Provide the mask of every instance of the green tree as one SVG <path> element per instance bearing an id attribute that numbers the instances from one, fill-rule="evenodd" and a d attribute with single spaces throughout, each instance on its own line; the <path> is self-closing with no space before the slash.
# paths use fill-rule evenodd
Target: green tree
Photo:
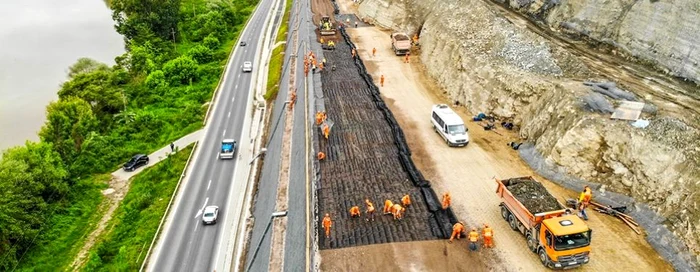
<path id="1" fill-rule="evenodd" d="M 136 39 L 136 43 L 140 43 L 147 40 L 151 34 L 164 40 L 172 40 L 173 33 L 177 33 L 178 29 L 180 2 L 180 0 L 112 0 L 110 4 L 113 11 L 112 16 L 116 23 L 117 32 L 123 35 L 129 44 Z"/>
<path id="2" fill-rule="evenodd" d="M 197 79 L 197 70 L 198 66 L 197 62 L 188 56 L 181 56 L 177 58 L 168 62 L 163 66 L 163 70 L 166 76 L 169 80 L 170 85 L 175 86 L 182 84 L 187 84 Z"/>
<path id="3" fill-rule="evenodd" d="M 198 14 L 193 25 L 195 28 L 193 32 L 194 39 L 197 41 L 201 41 L 206 37 L 210 35 L 219 38 L 223 38 L 226 33 L 227 23 L 221 13 L 216 11 L 210 11 L 203 14 Z"/>
<path id="4" fill-rule="evenodd" d="M 207 63 L 212 60 L 211 59 L 213 54 L 212 50 L 207 47 L 203 45 L 198 44 L 188 50 L 187 55 L 199 63 Z"/>
<path id="5" fill-rule="evenodd" d="M 149 88 L 153 90 L 161 90 L 168 87 L 168 83 L 166 80 L 164 72 L 160 70 L 157 70 L 149 74 L 144 83 Z"/>
<path id="6" fill-rule="evenodd" d="M 150 42 L 147 42 L 142 45 L 135 45 L 131 46 L 130 52 L 128 53 L 126 62 L 127 66 L 126 69 L 131 73 L 135 75 L 142 74 L 147 74 L 155 69 L 156 69 L 155 59 L 156 57 L 156 51 L 153 46 Z"/>
<path id="7" fill-rule="evenodd" d="M 28 142 L 25 146 L 16 147 L 6 150 L 0 162 L 0 227 L 0 253 L 3 257 L 0 261 L 0 270 L 9 271 L 17 264 L 17 257 L 25 252 L 30 247 L 46 220 L 46 209 L 48 205 L 62 198 L 68 192 L 67 172 L 59 155 L 53 150 L 49 144 Z"/>
<path id="8" fill-rule="evenodd" d="M 219 39 L 215 36 L 211 34 L 204 38 L 204 39 L 202 43 L 203 45 L 212 50 L 215 50 L 219 48 L 220 44 L 220 43 Z"/>
<path id="9" fill-rule="evenodd" d="M 69 162 L 73 161 L 75 155 L 79 153 L 84 140 L 90 132 L 98 130 L 99 124 L 97 118 L 93 113 L 89 104 L 85 101 L 76 97 L 68 97 L 55 102 L 50 103 L 47 107 L 47 119 L 39 134 L 42 141 L 53 144 L 54 149 L 60 154 L 64 161 Z"/>
<path id="10" fill-rule="evenodd" d="M 90 104 L 93 112 L 100 118 L 119 112 L 124 106 L 124 98 L 119 89 L 112 84 L 113 77 L 109 70 L 96 70 L 91 72 L 77 74 L 73 79 L 64 83 L 58 93 L 59 98 L 63 99 L 74 96 L 82 99 Z"/>
<path id="11" fill-rule="evenodd" d="M 81 58 L 75 63 L 69 67 L 68 76 L 69 78 L 73 78 L 77 75 L 83 73 L 87 73 L 92 72 L 98 70 L 109 70 L 109 67 L 105 64 L 89 58 Z"/>

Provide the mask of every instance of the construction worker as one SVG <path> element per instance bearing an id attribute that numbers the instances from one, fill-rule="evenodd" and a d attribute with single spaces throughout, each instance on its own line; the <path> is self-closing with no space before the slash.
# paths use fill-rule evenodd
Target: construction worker
<path id="1" fill-rule="evenodd" d="M 320 111 L 315 114 L 316 125 L 320 125 L 323 121 L 323 116 L 322 111 L 321 113 Z"/>
<path id="2" fill-rule="evenodd" d="M 407 194 L 405 195 L 401 198 L 402 205 L 405 207 L 407 207 L 411 204 L 411 200 L 409 195 Z"/>
<path id="3" fill-rule="evenodd" d="M 308 72 L 309 72 L 308 66 L 305 66 L 304 71 L 305 76 L 308 76 Z"/>
<path id="4" fill-rule="evenodd" d="M 292 90 L 290 93 L 290 98 L 289 109 L 293 109 L 296 99 L 296 90 Z"/>
<path id="5" fill-rule="evenodd" d="M 320 44 L 323 44 L 324 43 L 324 39 L 322 38 L 320 38 Z"/>
<path id="6" fill-rule="evenodd" d="M 442 203 L 442 208 L 443 210 L 446 209 L 450 206 L 451 202 L 451 197 L 449 193 L 450 192 L 446 192 L 443 196 Z"/>
<path id="7" fill-rule="evenodd" d="M 374 221 L 374 218 L 375 208 L 372 202 L 368 199 L 366 199 L 365 202 L 367 206 L 367 210 L 366 211 L 367 217 L 366 221 Z"/>
<path id="8" fill-rule="evenodd" d="M 322 63 L 325 67 L 327 64 L 327 62 L 325 56 L 322 60 Z"/>
<path id="9" fill-rule="evenodd" d="M 408 52 L 405 56 L 404 63 L 409 63 L 410 52 L 409 54 Z"/>
<path id="10" fill-rule="evenodd" d="M 485 248 L 488 247 L 492 248 L 493 246 L 493 233 L 494 235 L 493 229 L 488 226 L 488 224 L 484 224 L 484 227 L 482 231 L 482 234 L 484 238 L 484 246 Z"/>
<path id="11" fill-rule="evenodd" d="M 356 55 L 356 50 L 354 47 L 351 51 L 352 57 L 354 59 Z"/>
<path id="12" fill-rule="evenodd" d="M 468 234 L 469 242 L 469 249 L 473 251 L 476 251 L 477 249 L 477 244 L 479 236 L 478 231 L 477 233 L 476 228 L 472 228 L 471 232 Z"/>
<path id="13" fill-rule="evenodd" d="M 456 240 L 460 240 L 462 233 L 465 230 L 462 222 L 458 222 L 453 225 L 453 231 L 451 236 L 449 240 L 449 244 L 450 242 L 451 244 L 455 237 L 458 239 Z"/>
<path id="14" fill-rule="evenodd" d="M 329 127 L 327 124 L 324 124 L 323 128 L 323 132 L 325 139 L 328 139 L 329 137 L 330 128 Z"/>
<path id="15" fill-rule="evenodd" d="M 325 232 L 326 238 L 329 238 L 330 234 L 330 230 L 332 225 L 332 222 L 330 217 L 328 213 L 326 213 L 324 218 L 323 219 L 322 224 L 324 228 Z"/>
<path id="16" fill-rule="evenodd" d="M 376 50 L 377 52 L 376 48 L 373 48 L 372 51 L 372 56 L 374 57 L 376 54 Z"/>
<path id="17" fill-rule="evenodd" d="M 586 185 L 581 193 L 579 197 L 579 217 L 581 217 L 585 220 L 589 220 L 587 214 L 585 210 L 589 206 L 592 196 L 592 192 L 589 186 Z"/>
<path id="18" fill-rule="evenodd" d="M 392 206 L 391 213 L 393 214 L 394 220 L 398 220 L 402 219 L 402 215 L 405 210 L 400 204 L 397 203 Z"/>
<path id="19" fill-rule="evenodd" d="M 323 71 L 324 69 L 324 64 L 322 61 L 319 65 L 320 71 Z"/>
<path id="20" fill-rule="evenodd" d="M 393 205 L 393 202 L 391 200 L 387 199 L 385 202 L 383 212 L 386 216 L 386 214 L 391 214 L 391 209 Z"/>
<path id="21" fill-rule="evenodd" d="M 356 21 L 353 23 L 355 24 L 355 28 L 357 28 L 358 24 L 358 22 Z"/>
<path id="22" fill-rule="evenodd" d="M 351 206 L 350 212 L 350 216 L 353 217 L 360 217 L 360 210 L 358 206 L 353 206 L 352 208 Z"/>
<path id="23" fill-rule="evenodd" d="M 325 159 L 326 156 L 324 152 L 318 152 L 318 155 L 317 156 L 319 161 Z"/>
<path id="24" fill-rule="evenodd" d="M 385 79 L 384 75 L 382 74 L 380 78 L 380 86 L 383 87 Z"/>

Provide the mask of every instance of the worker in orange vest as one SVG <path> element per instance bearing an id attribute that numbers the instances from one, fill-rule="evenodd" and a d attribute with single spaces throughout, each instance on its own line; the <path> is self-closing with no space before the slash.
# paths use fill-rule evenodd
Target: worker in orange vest
<path id="1" fill-rule="evenodd" d="M 405 56 L 404 63 L 409 63 L 410 53 L 407 53 Z"/>
<path id="2" fill-rule="evenodd" d="M 352 57 L 355 58 L 356 54 L 356 49 L 353 48 L 351 51 Z"/>
<path id="3" fill-rule="evenodd" d="M 405 207 L 407 207 L 411 204 L 411 200 L 409 195 L 407 194 L 405 195 L 401 198 L 402 205 Z"/>
<path id="4" fill-rule="evenodd" d="M 323 219 L 322 223 L 325 231 L 326 238 L 329 238 L 330 234 L 330 230 L 332 225 L 332 222 L 330 217 L 328 213 L 326 213 L 324 218 Z"/>
<path id="5" fill-rule="evenodd" d="M 387 199 L 385 202 L 383 212 L 385 214 L 391 214 L 391 207 L 393 206 L 393 202 L 391 200 Z"/>
<path id="6" fill-rule="evenodd" d="M 471 232 L 468 234 L 469 242 L 470 242 L 469 246 L 470 250 L 475 251 L 477 250 L 477 244 L 479 236 L 478 231 L 477 233 L 476 228 L 472 228 Z"/>
<path id="7" fill-rule="evenodd" d="M 325 159 L 326 156 L 324 152 L 318 152 L 318 159 L 319 161 Z"/>
<path id="8" fill-rule="evenodd" d="M 373 48 L 372 51 L 372 56 L 374 57 L 376 54 L 376 50 L 377 52 L 376 48 Z"/>
<path id="9" fill-rule="evenodd" d="M 315 114 L 315 116 L 316 124 L 319 125 L 323 122 L 323 116 L 321 112 L 320 111 Z"/>
<path id="10" fill-rule="evenodd" d="M 443 196 L 442 203 L 442 208 L 443 210 L 446 209 L 450 206 L 451 202 L 451 197 L 449 193 L 450 192 L 446 192 Z"/>
<path id="11" fill-rule="evenodd" d="M 484 245 L 485 249 L 487 247 L 492 248 L 493 246 L 493 236 L 494 234 L 493 229 L 488 226 L 488 224 L 484 224 L 484 227 L 482 231 L 482 234 L 484 238 Z"/>
<path id="12" fill-rule="evenodd" d="M 324 67 L 324 63 L 323 62 L 319 64 L 320 71 L 323 71 Z"/>
<path id="13" fill-rule="evenodd" d="M 586 209 L 589 205 L 592 198 L 592 192 L 589 186 L 586 185 L 581 193 L 579 197 L 579 216 L 583 218 L 584 220 L 588 220 L 588 215 L 587 217 Z"/>
<path id="14" fill-rule="evenodd" d="M 365 202 L 367 206 L 366 215 L 367 213 L 367 221 L 374 221 L 374 218 L 375 208 L 372 202 L 368 199 L 366 199 Z"/>
<path id="15" fill-rule="evenodd" d="M 404 209 L 400 204 L 397 203 L 393 205 L 391 209 L 391 212 L 393 215 L 394 220 L 398 220 L 402 219 L 403 212 L 405 211 L 405 207 Z"/>
<path id="16" fill-rule="evenodd" d="M 383 87 L 385 79 L 384 75 L 381 75 L 380 80 L 380 86 Z"/>
<path id="17" fill-rule="evenodd" d="M 360 217 L 360 210 L 358 206 L 353 206 L 352 208 L 351 206 L 350 212 L 350 216 L 353 217 Z"/>
<path id="18" fill-rule="evenodd" d="M 449 240 L 449 244 L 450 242 L 451 244 L 455 237 L 458 239 L 456 240 L 460 240 L 462 233 L 463 231 L 464 233 L 464 226 L 462 222 L 458 222 L 453 225 L 453 231 L 451 236 Z"/>
<path id="19" fill-rule="evenodd" d="M 323 129 L 323 133 L 325 138 L 328 139 L 329 137 L 330 128 L 329 127 L 327 124 L 324 124 Z"/>

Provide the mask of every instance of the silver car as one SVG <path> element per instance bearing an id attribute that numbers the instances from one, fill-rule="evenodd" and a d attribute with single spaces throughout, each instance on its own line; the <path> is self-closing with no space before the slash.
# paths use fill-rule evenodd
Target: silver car
<path id="1" fill-rule="evenodd" d="M 217 206 L 206 206 L 204 210 L 202 218 L 204 224 L 216 224 L 218 216 L 219 207 Z"/>
<path id="2" fill-rule="evenodd" d="M 243 72 L 252 72 L 252 62 L 248 61 L 245 61 L 243 64 L 243 69 L 242 67 Z"/>

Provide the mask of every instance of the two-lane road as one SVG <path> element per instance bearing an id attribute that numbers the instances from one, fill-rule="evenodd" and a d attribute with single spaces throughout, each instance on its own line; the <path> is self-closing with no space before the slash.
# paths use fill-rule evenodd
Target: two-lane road
<path id="1" fill-rule="evenodd" d="M 230 138 L 235 139 L 240 143 L 250 139 L 242 139 L 246 114 L 254 88 L 251 84 L 255 73 L 244 73 L 241 68 L 244 61 L 252 61 L 255 71 L 260 64 L 256 54 L 260 45 L 264 25 L 271 8 L 272 0 L 261 0 L 258 7 L 241 35 L 241 41 L 247 41 L 247 46 L 237 46 L 226 70 L 222 86 L 212 109 L 210 119 L 205 129 L 205 136 L 200 142 L 190 173 L 180 189 L 162 234 L 157 243 L 148 266 L 148 271 L 212 271 L 221 265 L 222 259 L 227 248 L 221 244 L 226 243 L 231 231 L 235 231 L 235 227 L 223 231 L 229 210 L 235 207 L 227 207 L 230 198 L 243 197 L 244 189 L 247 179 L 234 179 L 235 171 L 247 171 L 247 169 L 237 169 L 236 165 L 242 164 L 240 160 L 249 160 L 248 156 L 240 156 L 243 150 L 239 147 L 233 160 L 219 160 L 218 155 L 222 139 Z M 202 208 L 209 205 L 215 205 L 220 207 L 218 223 L 214 225 L 202 225 Z"/>

